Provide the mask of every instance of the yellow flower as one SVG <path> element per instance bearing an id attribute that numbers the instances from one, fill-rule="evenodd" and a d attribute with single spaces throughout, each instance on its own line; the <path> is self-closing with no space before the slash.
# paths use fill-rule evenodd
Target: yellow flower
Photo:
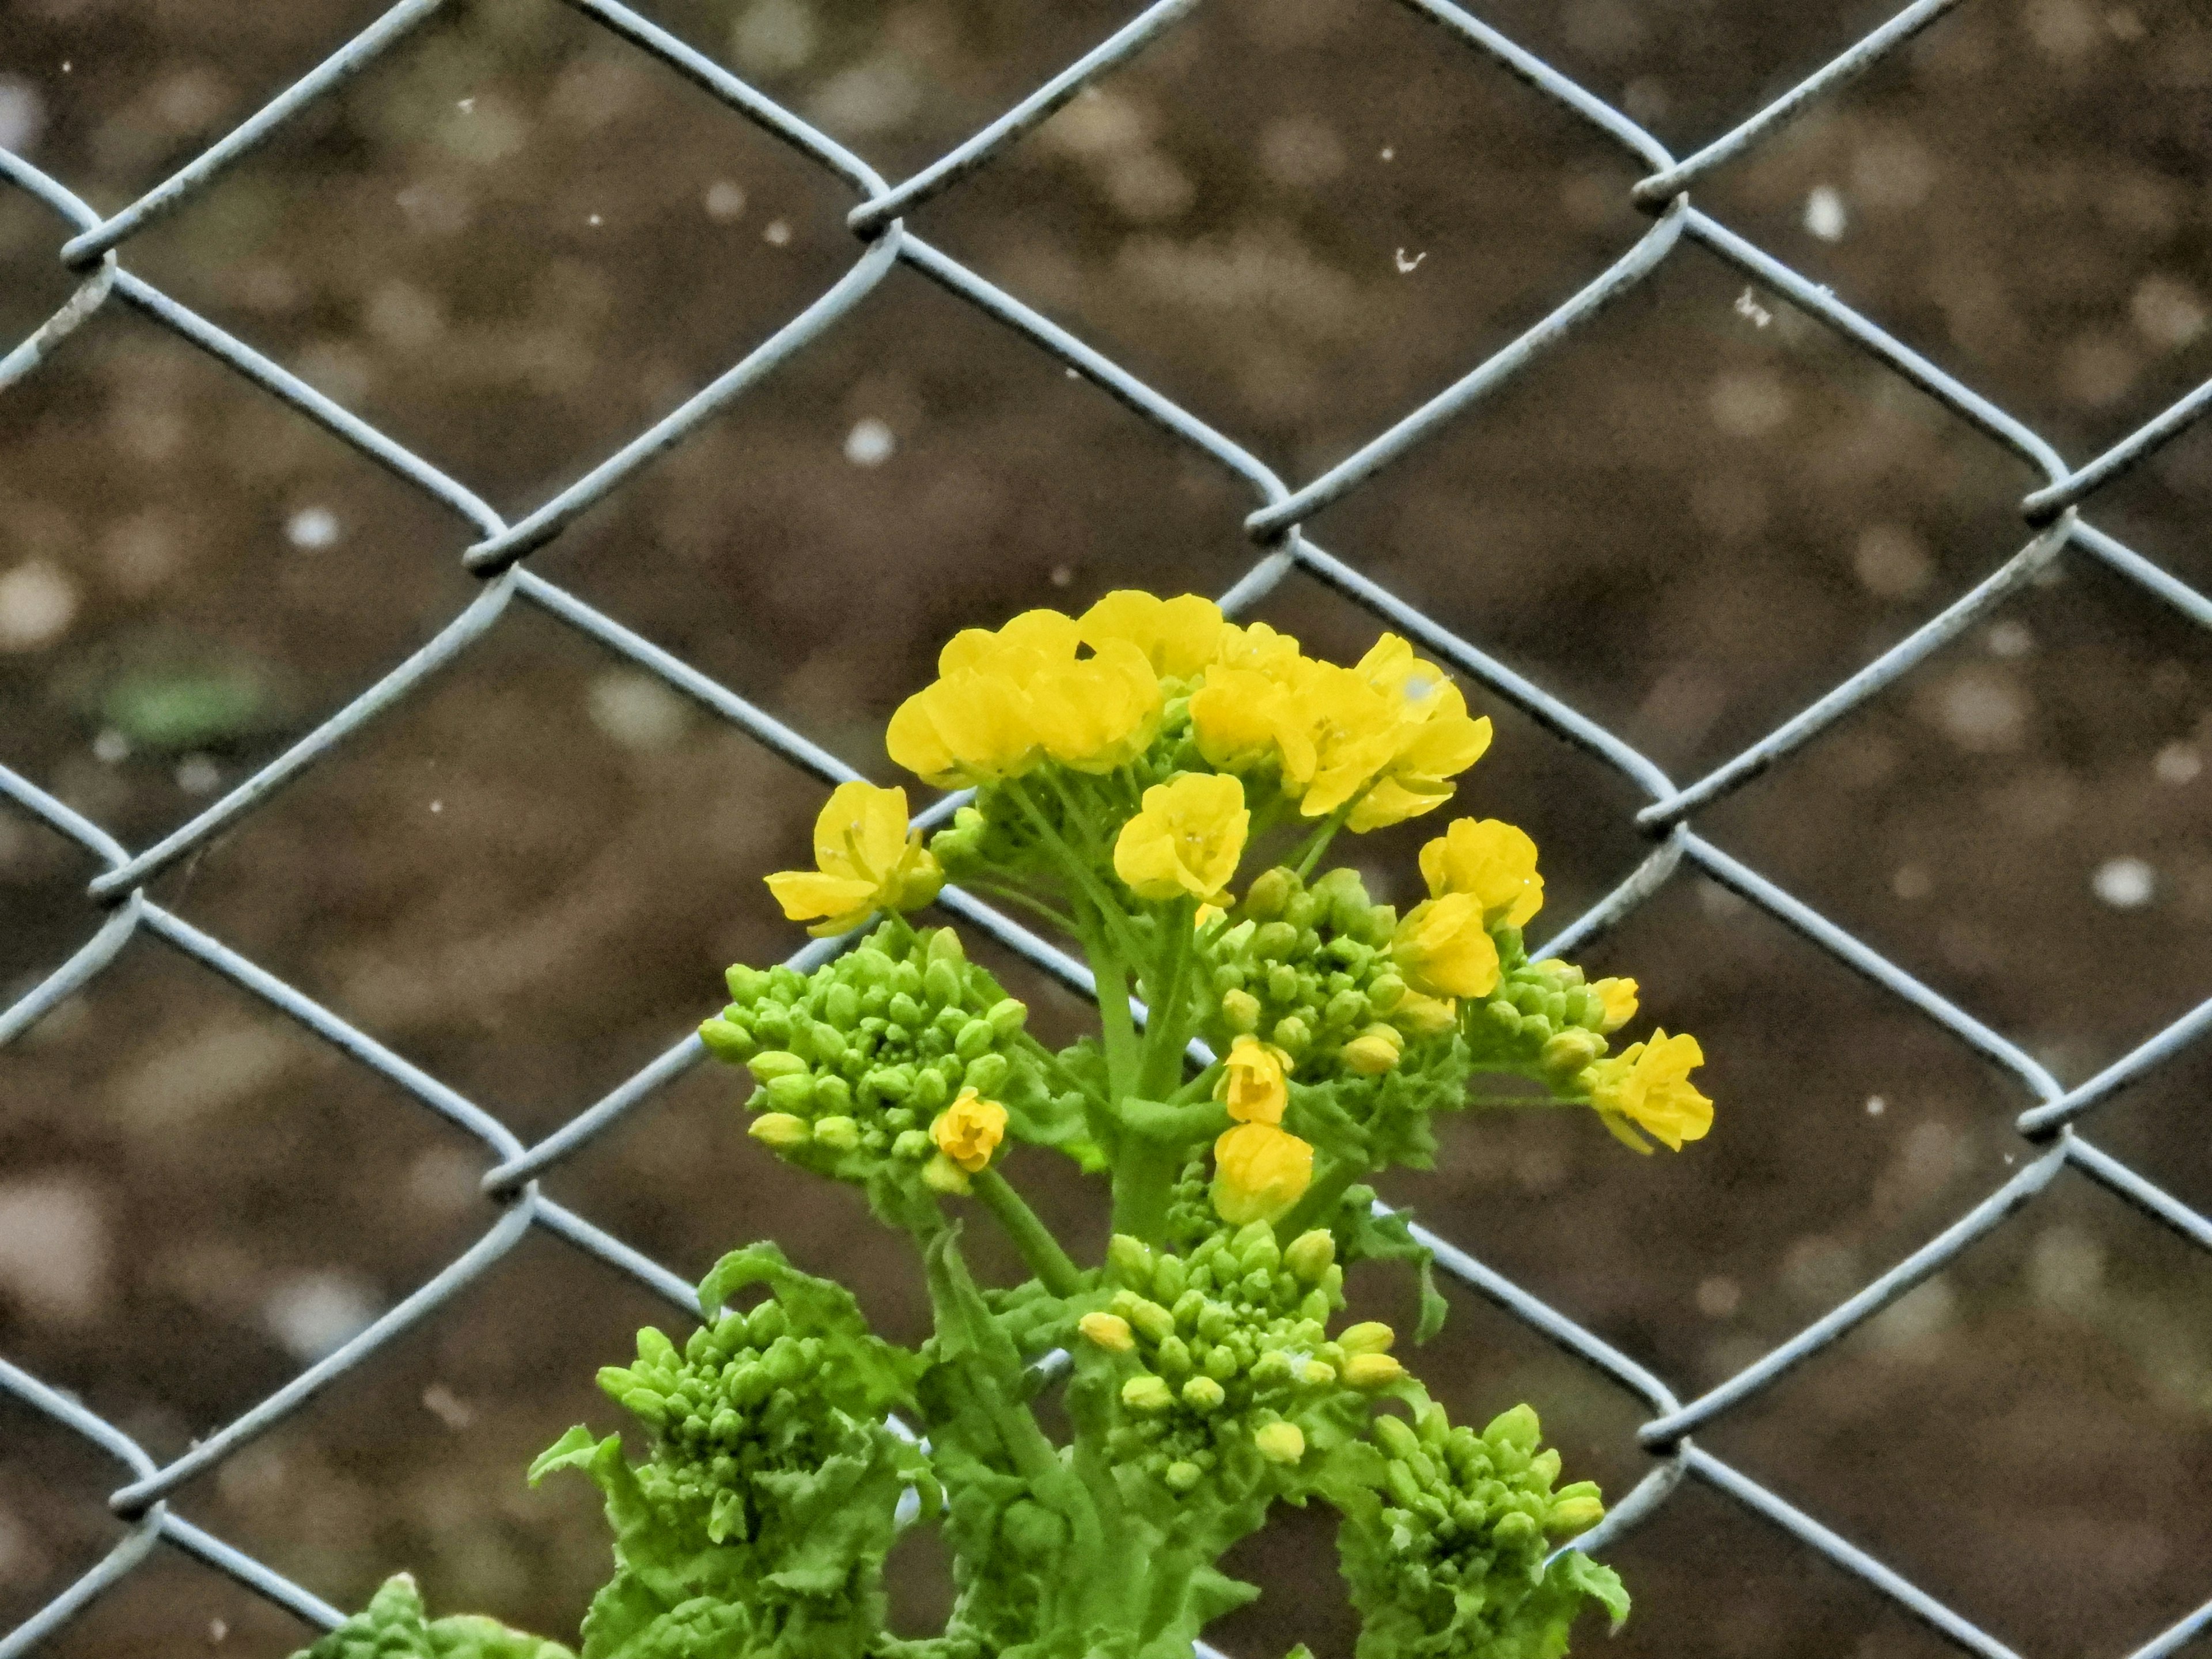
<path id="1" fill-rule="evenodd" d="M 1249 1035 L 1236 1036 L 1216 1088 L 1216 1097 L 1224 1102 L 1230 1116 L 1239 1122 L 1280 1125 L 1287 1101 L 1286 1072 L 1289 1068 L 1280 1051 L 1264 1045 Z"/>
<path id="2" fill-rule="evenodd" d="M 1282 684 L 1257 669 L 1211 667 L 1188 704 L 1194 732 L 1202 755 L 1214 767 L 1241 768 L 1260 764 L 1277 757 L 1278 715 L 1285 694 Z"/>
<path id="3" fill-rule="evenodd" d="M 1300 799 L 1301 815 L 1310 817 L 1332 814 L 1365 789 L 1395 757 L 1404 736 L 1391 702 L 1356 671 L 1325 663 L 1307 663 L 1272 706 L 1285 792 Z"/>
<path id="4" fill-rule="evenodd" d="M 1633 977 L 1612 977 L 1594 981 L 1589 988 L 1601 1000 L 1603 1010 L 1602 1030 L 1609 1034 L 1633 1018 L 1638 1008 L 1638 983 Z"/>
<path id="5" fill-rule="evenodd" d="M 1467 715 L 1463 695 L 1440 669 L 1414 656 L 1411 646 L 1398 635 L 1384 634 L 1353 671 L 1383 697 L 1401 727 L 1398 750 L 1346 822 L 1356 833 L 1384 827 L 1434 809 L 1449 799 L 1455 787 L 1450 781 L 1480 758 L 1492 738 L 1491 721 Z"/>
<path id="6" fill-rule="evenodd" d="M 1255 670 L 1278 678 L 1288 678 L 1302 658 L 1297 638 L 1280 632 L 1263 622 L 1245 626 L 1224 623 L 1218 639 L 1213 661 L 1224 669 Z"/>
<path id="7" fill-rule="evenodd" d="M 981 1098 L 974 1087 L 963 1087 L 959 1095 L 932 1123 L 930 1135 L 941 1153 L 971 1176 L 985 1169 L 1003 1137 L 1008 1119 L 1006 1109 L 998 1103 Z"/>
<path id="8" fill-rule="evenodd" d="M 1045 608 L 1020 613 L 996 631 L 980 629 L 963 629 L 943 647 L 939 658 L 939 676 L 949 678 L 960 672 L 998 669 L 1020 678 L 1044 663 L 1073 659 L 1080 637 L 1078 623 L 1065 614 Z"/>
<path id="9" fill-rule="evenodd" d="M 1310 1144 L 1271 1124 L 1248 1121 L 1224 1133 L 1215 1142 L 1216 1174 L 1211 1192 L 1214 1207 L 1224 1220 L 1240 1226 L 1255 1220 L 1274 1221 L 1290 1210 L 1304 1194 L 1311 1182 L 1314 1152 Z"/>
<path id="10" fill-rule="evenodd" d="M 1158 676 L 1180 679 L 1192 678 L 1213 660 L 1224 625 L 1218 605 L 1200 596 L 1187 594 L 1166 600 L 1139 590 L 1122 590 L 1107 594 L 1085 613 L 1078 623 L 1082 640 L 1102 653 L 1108 641 L 1126 641 L 1140 648 Z"/>
<path id="11" fill-rule="evenodd" d="M 1419 865 L 1432 898 L 1462 892 L 1479 900 L 1489 925 L 1522 926 L 1541 908 L 1543 882 L 1537 872 L 1537 849 L 1533 841 L 1520 829 L 1498 820 L 1460 819 L 1449 824 L 1444 836 L 1427 842 L 1419 854 Z"/>
<path id="12" fill-rule="evenodd" d="M 1048 756 L 1076 770 L 1096 773 L 1109 772 L 1142 754 L 1156 732 L 1164 698 L 1154 668 L 1141 649 L 1126 640 L 1107 640 L 1091 659 L 1060 660 L 1042 665 L 1027 684 L 1030 730 Z"/>
<path id="13" fill-rule="evenodd" d="M 1434 997 L 1467 998 L 1487 996 L 1500 981 L 1500 966 L 1495 946 L 1486 930 L 1481 903 L 1470 894 L 1449 894 L 1417 905 L 1397 926 L 1390 949 L 1400 975 L 1414 991 Z"/>
<path id="14" fill-rule="evenodd" d="M 1594 1061 L 1584 1071 L 1593 1106 L 1614 1134 L 1641 1152 L 1651 1150 L 1634 1131 L 1640 1127 L 1677 1152 L 1686 1141 L 1699 1139 L 1708 1133 L 1713 1117 L 1713 1103 L 1688 1081 L 1688 1073 L 1703 1063 L 1702 1049 L 1695 1038 L 1686 1034 L 1671 1036 L 1658 1030 L 1649 1042 L 1633 1044 L 1619 1056 Z"/>
<path id="15" fill-rule="evenodd" d="M 1139 899 L 1169 900 L 1188 894 L 1204 902 L 1218 902 L 1236 870 L 1250 823 L 1242 784 L 1233 776 L 1187 773 L 1146 790 L 1140 812 L 1123 824 L 1114 851 L 1115 872 Z"/>
<path id="16" fill-rule="evenodd" d="M 1034 761 L 1038 740 L 1030 723 L 1029 701 L 1024 687 L 1008 672 L 968 668 L 936 681 L 906 700 L 895 713 L 886 730 L 886 750 L 892 762 L 939 787 L 963 786 L 1018 775 Z"/>
<path id="17" fill-rule="evenodd" d="M 809 933 L 824 938 L 850 931 L 879 910 L 906 910 L 929 902 L 942 887 L 943 873 L 917 831 L 909 831 L 904 791 L 854 781 L 837 787 L 817 817 L 813 837 L 817 872 L 782 872 L 765 878 L 788 920 L 815 922 Z"/>

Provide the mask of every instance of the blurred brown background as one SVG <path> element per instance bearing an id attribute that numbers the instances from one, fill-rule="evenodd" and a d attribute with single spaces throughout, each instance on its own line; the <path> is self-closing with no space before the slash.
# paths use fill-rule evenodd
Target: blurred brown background
<path id="1" fill-rule="evenodd" d="M 551 0 L 459 3 L 125 253 L 131 266 L 514 514 L 529 508 L 733 362 L 851 264 L 845 193 L 704 96 Z M 1220 0 L 916 220 L 917 228 L 1298 479 L 1310 476 L 1497 349 L 1605 266 L 1642 230 L 1619 155 L 1512 79 L 1383 0 Z M 1320 542 L 1692 779 L 1908 632 L 2018 547 L 2026 470 L 1875 364 L 1686 246 L 1636 293 L 1494 399 L 1314 523 Z M 757 877 L 800 856 L 819 788 L 586 641 L 521 606 L 431 685 L 157 886 L 163 901 L 537 1139 L 602 1096 L 715 1006 L 720 966 L 793 949 Z M 1024 343 L 901 269 L 831 334 L 536 556 L 536 568 L 888 781 L 879 727 L 951 628 L 1133 584 L 1220 592 L 1249 564 L 1248 494 Z M 0 1059 L 0 1350 L 173 1457 L 421 1282 L 490 1225 L 477 1146 L 216 978 L 146 939 Z M 0 758 L 140 846 L 366 686 L 468 601 L 461 527 L 302 419 L 117 306 L 0 405 Z M 2212 992 L 2212 657 L 2201 630 L 2077 558 L 1871 707 L 1698 822 L 1719 842 L 2078 1081 Z M 2212 21 L 2180 0 L 1991 0 L 1966 7 L 1698 193 L 1709 209 L 2083 459 L 2161 410 L 2212 367 Z M 1565 1117 L 1454 1123 L 1443 1168 L 1390 1194 L 1691 1394 L 1736 1370 L 1941 1228 L 2016 1167 L 2016 1088 L 1767 917 L 1684 877 L 1589 958 L 1644 979 L 1650 1014 L 1705 1039 L 1720 1122 L 1706 1144 L 1644 1162 Z M 1912 1297 L 1706 1434 L 1702 1442 L 2037 1659 L 2123 1653 L 2212 1594 L 2212 1262 L 2073 1175 Z M 523 1462 L 579 1417 L 611 1424 L 589 1380 L 659 1308 L 634 1286 L 541 1236 L 415 1334 L 180 1496 L 182 1511 L 343 1607 L 405 1565 L 434 1600 L 567 1635 L 605 1568 L 605 1537 L 582 1482 L 526 1492 Z M 139 194 L 377 15 L 377 1 L 0 0 L 0 137 L 109 212 Z M 645 9 L 902 177 L 981 125 L 1129 15 L 1100 0 L 653 0 Z M 884 1327 L 919 1334 L 913 1267 L 846 1194 L 787 1178 L 744 1139 L 726 1078 L 696 1073 L 550 1177 L 548 1190 L 685 1275 L 757 1235 L 861 1285 Z M 1483 14 L 1686 153 L 1880 22 L 1886 2 L 1496 0 Z M 1617 1655 L 1908 1656 L 1942 1649 L 1878 1596 L 1721 1498 L 1691 1487 L 1616 1554 L 1639 1602 Z M 1465 1297 L 1422 1368 L 1461 1414 L 1534 1401 L 1574 1471 L 1622 1493 L 1643 1471 L 1634 1403 L 1487 1306 Z M 1538 836 L 1559 927 L 1632 867 L 1633 791 L 1481 695 L 1499 738 L 1462 798 Z M 55 1595 L 112 1541 L 113 1466 L 28 1413 L 0 1401 L 0 1629 Z M 287 1652 L 302 1630 L 201 1567 L 163 1553 L 42 1651 L 57 1656 Z M 0 1000 L 32 985 L 92 931 L 88 860 L 17 814 L 0 814 Z M 1350 1651 L 1323 1516 L 1291 1516 L 1235 1559 L 1269 1593 L 1220 1632 L 1233 1654 Z M 2201 1209 L 2212 1197 L 2203 1049 L 2098 1115 L 2089 1134 Z M 2197 433 L 2098 499 L 2089 515 L 2203 590 L 2212 436 Z M 0 343 L 21 337 L 67 295 L 50 215 L 0 193 Z M 1295 575 L 1261 613 L 1329 653 L 1360 650 L 1374 622 Z M 902 1550 L 902 1619 L 921 1630 L 944 1599 L 925 1539 Z M 1013 1171 L 1094 1223 L 1097 1196 L 1033 1153 Z M 1416 833 L 1360 854 L 1403 890 Z"/>

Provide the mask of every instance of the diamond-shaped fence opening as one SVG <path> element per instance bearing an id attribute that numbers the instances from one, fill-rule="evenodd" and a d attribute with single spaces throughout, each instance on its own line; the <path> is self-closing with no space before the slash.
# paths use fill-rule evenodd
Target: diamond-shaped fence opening
<path id="1" fill-rule="evenodd" d="M 104 216 L 40 168 L 0 149 L 5 181 L 51 215 L 75 292 L 0 360 L 0 389 L 33 376 L 75 336 L 133 312 L 377 465 L 444 515 L 451 553 L 482 585 L 417 649 L 271 760 L 134 846 L 15 771 L 0 769 L 6 808 L 71 841 L 97 863 L 78 947 L 0 1012 L 0 1042 L 22 1036 L 129 951 L 175 952 L 392 1088 L 386 1109 L 428 1112 L 473 1146 L 483 1208 L 472 1244 L 254 1405 L 166 1460 L 51 1382 L 0 1359 L 0 1391 L 114 1462 L 120 1534 L 100 1560 L 0 1640 L 0 1659 L 28 1653 L 163 1552 L 201 1563 L 318 1627 L 336 1624 L 338 1610 L 185 1518 L 191 1488 L 495 1271 L 535 1229 L 687 1308 L 684 1279 L 544 1193 L 539 1181 L 640 1112 L 704 1058 L 696 1038 L 672 1035 L 657 1059 L 533 1145 L 501 1118 L 190 920 L 154 885 L 311 769 L 343 766 L 362 738 L 522 610 L 566 627 L 821 784 L 856 775 L 838 753 L 532 568 L 531 556 L 847 323 L 890 278 L 919 276 L 1073 378 L 1091 383 L 1243 493 L 1249 565 L 1220 598 L 1231 613 L 1253 613 L 1290 584 L 1316 584 L 1394 629 L 1635 791 L 1643 852 L 1626 878 L 1547 943 L 1559 951 L 1590 944 L 1671 884 L 1697 878 L 1773 918 L 1989 1068 L 2016 1111 L 2017 1158 L 1917 1244 L 1839 1294 L 1830 1310 L 1698 1394 L 1680 1387 L 1442 1236 L 1431 1239 L 1445 1271 L 1637 1403 L 1649 1471 L 1583 1546 L 1601 1553 L 1663 1513 L 1686 1476 L 1818 1553 L 1947 1643 L 1980 1656 L 2009 1655 L 2006 1644 L 1696 1437 L 1905 1298 L 2065 1182 L 2092 1181 L 2192 1247 L 2212 1249 L 2212 1220 L 2088 1138 L 2097 1109 L 2212 1033 L 2207 1000 L 2070 1089 L 2037 1056 L 1702 833 L 1699 815 L 1843 729 L 1882 693 L 1931 671 L 2051 571 L 2090 562 L 2188 622 L 2212 628 L 2212 600 L 2085 516 L 2104 487 L 2181 436 L 2212 404 L 2211 382 L 2080 463 L 1835 293 L 1747 240 L 1698 204 L 1700 182 L 1775 144 L 1796 119 L 1832 107 L 1850 82 L 1943 22 L 1957 0 L 1920 0 L 1692 154 L 1675 156 L 1630 113 L 1662 100 L 1648 81 L 1601 98 L 1454 0 L 1403 0 L 1443 37 L 1468 86 L 1507 78 L 1583 127 L 1639 175 L 1629 194 L 1646 220 L 1602 270 L 1312 477 L 1288 478 L 1084 339 L 1081 331 L 952 258 L 913 228 L 912 215 L 1003 160 L 1022 137 L 1183 27 L 1197 0 L 1155 0 L 928 166 L 896 180 L 691 44 L 617 0 L 566 0 L 657 77 L 681 76 L 734 121 L 752 123 L 849 193 L 850 252 L 840 274 L 659 419 L 556 483 L 529 511 L 502 514 L 462 481 L 258 349 L 131 271 L 131 240 L 165 219 L 188 220 L 229 170 L 382 60 L 441 10 L 440 0 L 404 0 L 122 211 Z M 1990 550 L 1975 582 L 1753 742 L 1693 776 L 1673 776 L 1625 739 L 1518 673 L 1474 631 L 1449 629 L 1370 576 L 1359 549 L 1323 549 L 1303 528 L 1505 386 L 1540 382 L 1555 350 L 1675 261 L 1711 261 L 1745 286 L 1746 316 L 1782 305 L 2018 463 L 2022 524 L 2010 547 Z M 1066 954 L 965 892 L 947 890 L 942 908 L 1079 993 L 1088 976 Z M 2030 7 L 2038 31 L 2140 29 L 2132 13 Z M 2212 1626 L 2212 1602 L 2136 1647 L 2133 1659 L 2173 1654 Z M 1569 8 L 1569 33 L 1601 46 L 1622 8 Z M 1814 202 L 1807 226 L 1827 240 L 1837 207 Z M 793 960 L 819 963 L 840 945 L 810 944 Z"/>

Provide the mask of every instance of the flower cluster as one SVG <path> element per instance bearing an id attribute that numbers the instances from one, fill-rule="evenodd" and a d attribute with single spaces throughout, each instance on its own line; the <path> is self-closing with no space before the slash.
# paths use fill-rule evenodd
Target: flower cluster
<path id="1" fill-rule="evenodd" d="M 1565 1650 L 1566 1626 L 1586 1595 L 1596 1598 L 1620 1620 L 1628 1600 L 1615 1575 L 1576 1552 L 1564 1552 L 1547 1565 L 1554 1538 L 1583 1532 L 1603 1516 L 1596 1486 L 1584 1480 L 1554 1490 L 1561 1462 L 1556 1449 L 1538 1450 L 1540 1430 L 1537 1414 L 1524 1404 L 1496 1417 L 1481 1432 L 1451 1425 L 1443 1407 L 1423 1399 L 1413 1420 L 1378 1415 L 1371 1432 L 1386 1461 L 1378 1492 L 1347 1506 L 1340 1543 L 1346 1575 L 1364 1619 L 1359 1657 L 1409 1653 L 1557 1654 Z"/>
<path id="2" fill-rule="evenodd" d="M 984 1168 L 1010 1122 L 1009 1104 L 1049 1112 L 1037 1062 L 1023 1034 L 1027 1011 L 981 967 L 967 962 L 957 934 L 948 928 L 915 933 L 888 922 L 860 945 L 805 977 L 788 969 L 730 970 L 731 1006 L 701 1026 L 701 1037 L 717 1059 L 747 1066 L 758 1085 L 747 1105 L 756 1113 L 749 1132 L 788 1159 L 839 1178 L 860 1181 L 916 1176 L 947 1191 L 964 1190 L 967 1176 Z"/>
<path id="3" fill-rule="evenodd" d="M 1313 1229 L 1281 1247 L 1267 1221 L 1210 1233 L 1187 1256 L 1151 1249 L 1133 1237 L 1117 1235 L 1109 1247 L 1107 1279 L 1116 1287 L 1108 1308 L 1083 1316 L 1079 1333 L 1090 1347 L 1122 1358 L 1119 1421 L 1109 1438 L 1109 1451 L 1180 1494 L 1190 1493 L 1212 1475 L 1249 1488 L 1274 1468 L 1296 1468 L 1319 1424 L 1361 1395 L 1395 1382 L 1403 1375 L 1389 1326 L 1357 1323 L 1331 1340 L 1325 1327 L 1344 1308 L 1343 1273 L 1330 1232 Z"/>

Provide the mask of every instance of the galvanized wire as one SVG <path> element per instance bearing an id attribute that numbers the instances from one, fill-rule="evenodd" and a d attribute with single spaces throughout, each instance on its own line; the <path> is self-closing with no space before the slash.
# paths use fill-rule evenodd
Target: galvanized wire
<path id="1" fill-rule="evenodd" d="M 0 1015 L 3 1044 L 82 988 L 142 938 L 163 944 L 240 987 L 477 1140 L 490 1224 L 475 1243 L 422 1287 L 289 1383 L 166 1465 L 67 1395 L 0 1358 L 0 1390 L 114 1458 L 125 1477 L 109 1501 L 125 1528 L 104 1559 L 0 1640 L 0 1659 L 25 1655 L 166 1544 L 325 1629 L 338 1610 L 173 1512 L 179 1491 L 343 1379 L 493 1267 L 535 1226 L 627 1274 L 690 1314 L 689 1283 L 540 1192 L 538 1177 L 654 1099 L 705 1056 L 690 1036 L 535 1146 L 526 1146 L 491 1114 L 147 896 L 144 884 L 352 738 L 496 626 L 518 599 L 590 637 L 826 784 L 855 775 L 837 757 L 526 566 L 526 556 L 863 304 L 895 263 L 903 263 L 1032 343 L 1249 488 L 1255 502 L 1243 526 L 1261 555 L 1223 603 L 1246 613 L 1296 571 L 1345 595 L 1554 735 L 1619 773 L 1650 799 L 1634 820 L 1656 846 L 1625 882 L 1546 947 L 1576 948 L 1616 925 L 1687 867 L 1735 892 L 1916 1011 L 1997 1071 L 2024 1098 L 2016 1128 L 2038 1154 L 1951 1225 L 1765 1356 L 1687 1403 L 1639 1363 L 1446 1240 L 1422 1232 L 1445 1272 L 1611 1380 L 1649 1410 L 1637 1439 L 1655 1461 L 1650 1474 L 1578 1546 L 1600 1553 L 1655 1514 L 1691 1475 L 1813 1548 L 1960 1649 L 2011 1659 L 2004 1643 L 1690 1437 L 1822 1352 L 2034 1202 L 2069 1170 L 2107 1189 L 2191 1243 L 2212 1251 L 2212 1220 L 2087 1141 L 2078 1127 L 2089 1113 L 2212 1032 L 2212 999 L 2069 1091 L 2020 1047 L 1695 831 L 1694 817 L 1922 665 L 2061 558 L 2091 559 L 2195 623 L 2212 629 L 2212 601 L 2080 516 L 2083 503 L 2212 409 L 2212 381 L 2077 467 L 2029 428 L 1691 203 L 1691 185 L 1736 160 L 1951 10 L 1957 0 L 1918 0 L 1803 82 L 1681 161 L 1632 119 L 1450 0 L 1401 0 L 1468 50 L 1469 74 L 1500 68 L 1581 119 L 1645 169 L 1631 196 L 1656 222 L 1615 264 L 1537 324 L 1325 473 L 1295 489 L 1238 444 L 1018 299 L 910 233 L 899 216 L 963 179 L 1186 18 L 1196 0 L 1160 0 L 970 138 L 896 186 L 841 144 L 617 0 L 566 3 L 804 155 L 853 190 L 856 259 L 836 284 L 702 392 L 514 524 L 422 458 L 121 266 L 118 252 L 140 229 L 191 204 L 211 181 L 316 100 L 362 71 L 441 9 L 441 0 L 405 0 L 137 203 L 106 218 L 30 163 L 0 149 L 0 176 L 46 205 L 68 228 L 59 255 L 83 280 L 51 319 L 0 359 L 0 389 L 38 369 L 60 342 L 119 301 L 199 349 L 453 514 L 471 538 L 459 555 L 486 586 L 431 641 L 266 765 L 167 836 L 137 851 L 2 764 L 0 796 L 100 861 L 88 896 L 107 913 L 77 952 Z M 1704 777 L 1679 784 L 1626 742 L 1310 541 L 1303 524 L 1540 359 L 1687 246 L 1697 246 L 1826 326 L 2025 463 L 2027 542 L 1974 587 L 1905 639 Z M 1092 983 L 1080 963 L 965 892 L 948 889 L 942 907 L 1086 995 Z M 2162 1659 L 2212 1629 L 2210 1601 L 2128 1656 Z M 805 969 L 842 948 L 827 940 L 791 958 Z M 919 821 L 939 823 L 956 802 L 945 799 Z"/>

